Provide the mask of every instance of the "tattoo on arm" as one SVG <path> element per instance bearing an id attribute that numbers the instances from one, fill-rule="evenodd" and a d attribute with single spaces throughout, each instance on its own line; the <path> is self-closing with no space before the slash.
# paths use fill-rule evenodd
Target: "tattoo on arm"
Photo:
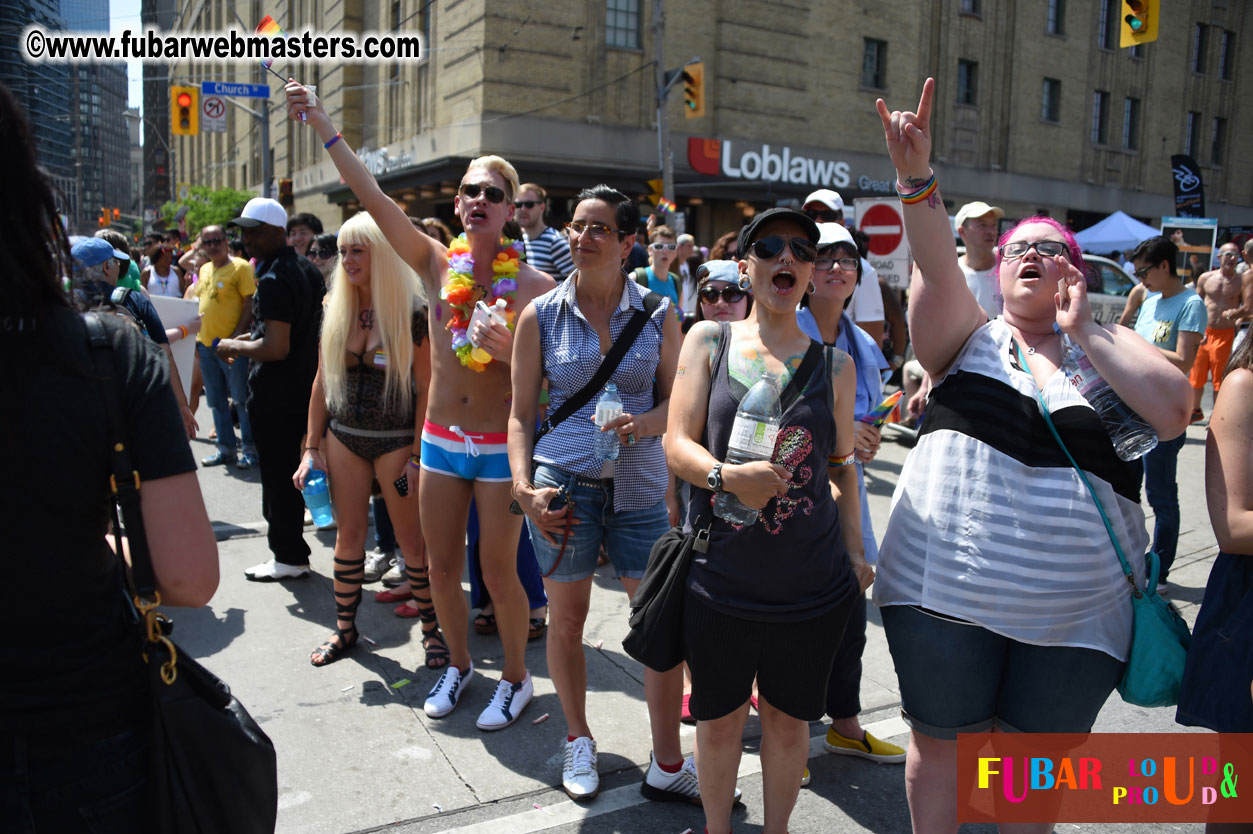
<path id="1" fill-rule="evenodd" d="M 831 366 L 833 379 L 837 377 L 841 374 L 844 367 L 850 360 L 849 355 L 842 351 L 833 351 L 832 363 Z"/>
<path id="2" fill-rule="evenodd" d="M 682 376 L 686 374 L 686 366 L 679 365 L 676 370 L 676 376 Z"/>
<path id="3" fill-rule="evenodd" d="M 943 204 L 940 199 L 938 190 L 933 192 L 927 199 L 928 206 L 933 209 Z"/>
<path id="4" fill-rule="evenodd" d="M 915 189 L 920 188 L 929 182 L 931 178 L 908 177 L 906 180 L 906 184 Z"/>

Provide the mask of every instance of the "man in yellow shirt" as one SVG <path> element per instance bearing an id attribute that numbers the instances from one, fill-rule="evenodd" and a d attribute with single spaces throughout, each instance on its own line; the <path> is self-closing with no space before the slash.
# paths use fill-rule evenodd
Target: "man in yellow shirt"
<path id="1" fill-rule="evenodd" d="M 257 464 L 255 443 L 245 405 L 247 393 L 248 361 L 241 358 L 229 363 L 217 357 L 214 347 L 222 339 L 236 338 L 250 330 L 252 317 L 251 298 L 256 291 L 255 274 L 249 262 L 230 255 L 225 232 L 220 226 L 208 226 L 201 231 L 200 241 L 210 260 L 200 267 L 198 281 L 192 292 L 199 302 L 202 325 L 198 337 L 197 349 L 206 397 L 212 411 L 217 439 L 217 450 L 200 461 L 206 467 L 232 462 L 240 469 L 250 469 Z M 230 406 L 227 400 L 228 393 L 236 406 L 242 438 L 243 454 L 236 457 L 236 440 Z"/>

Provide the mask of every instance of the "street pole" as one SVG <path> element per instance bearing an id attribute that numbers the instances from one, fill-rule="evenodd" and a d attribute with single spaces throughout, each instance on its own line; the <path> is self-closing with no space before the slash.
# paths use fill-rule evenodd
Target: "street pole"
<path id="1" fill-rule="evenodd" d="M 268 98 L 263 98 L 261 102 L 260 127 L 261 134 L 260 139 L 262 158 L 262 196 L 268 198 L 272 197 L 272 187 L 273 175 L 272 166 L 273 162 L 270 150 L 269 134 L 270 128 L 270 106 Z"/>
<path id="2" fill-rule="evenodd" d="M 663 0 L 653 0 L 653 29 L 657 99 L 658 152 L 663 184 L 663 195 L 666 200 L 673 201 L 673 160 L 670 145 L 670 126 L 666 102 L 668 90 L 668 82 L 664 59 L 664 21 Z"/>

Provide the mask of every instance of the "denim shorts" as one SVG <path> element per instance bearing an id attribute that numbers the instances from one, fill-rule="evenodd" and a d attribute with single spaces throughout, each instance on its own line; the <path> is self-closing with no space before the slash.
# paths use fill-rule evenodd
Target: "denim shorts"
<path id="1" fill-rule="evenodd" d="M 541 463 L 535 470 L 533 482 L 537 487 L 564 487 L 575 505 L 574 517 L 582 523 L 573 525 L 563 553 L 560 533 L 555 535 L 557 544 L 550 543 L 528 517 L 527 521 L 541 575 L 552 581 L 567 582 L 579 581 L 592 576 L 597 566 L 600 549 L 603 544 L 618 576 L 637 579 L 643 576 L 653 544 L 671 527 L 664 499 L 646 509 L 622 512 L 615 512 L 612 480 L 587 479 Z"/>
<path id="2" fill-rule="evenodd" d="M 906 605 L 888 605 L 879 609 L 901 689 L 903 719 L 915 730 L 932 738 L 954 740 L 959 733 L 985 732 L 995 726 L 1007 732 L 1089 733 L 1098 713 L 1122 677 L 1124 663 L 1103 652 L 1083 647 L 1033 645 L 1009 638 L 972 623 L 953 620 Z"/>

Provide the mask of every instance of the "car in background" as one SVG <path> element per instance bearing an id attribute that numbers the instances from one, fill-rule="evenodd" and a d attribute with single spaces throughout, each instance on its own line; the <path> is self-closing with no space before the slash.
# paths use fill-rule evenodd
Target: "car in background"
<path id="1" fill-rule="evenodd" d="M 1117 323 L 1123 312 L 1129 294 L 1138 281 L 1123 270 L 1121 266 L 1106 257 L 1084 253 L 1088 291 L 1089 304 L 1095 320 L 1101 324 Z M 1133 319 L 1129 326 L 1135 324 Z"/>

